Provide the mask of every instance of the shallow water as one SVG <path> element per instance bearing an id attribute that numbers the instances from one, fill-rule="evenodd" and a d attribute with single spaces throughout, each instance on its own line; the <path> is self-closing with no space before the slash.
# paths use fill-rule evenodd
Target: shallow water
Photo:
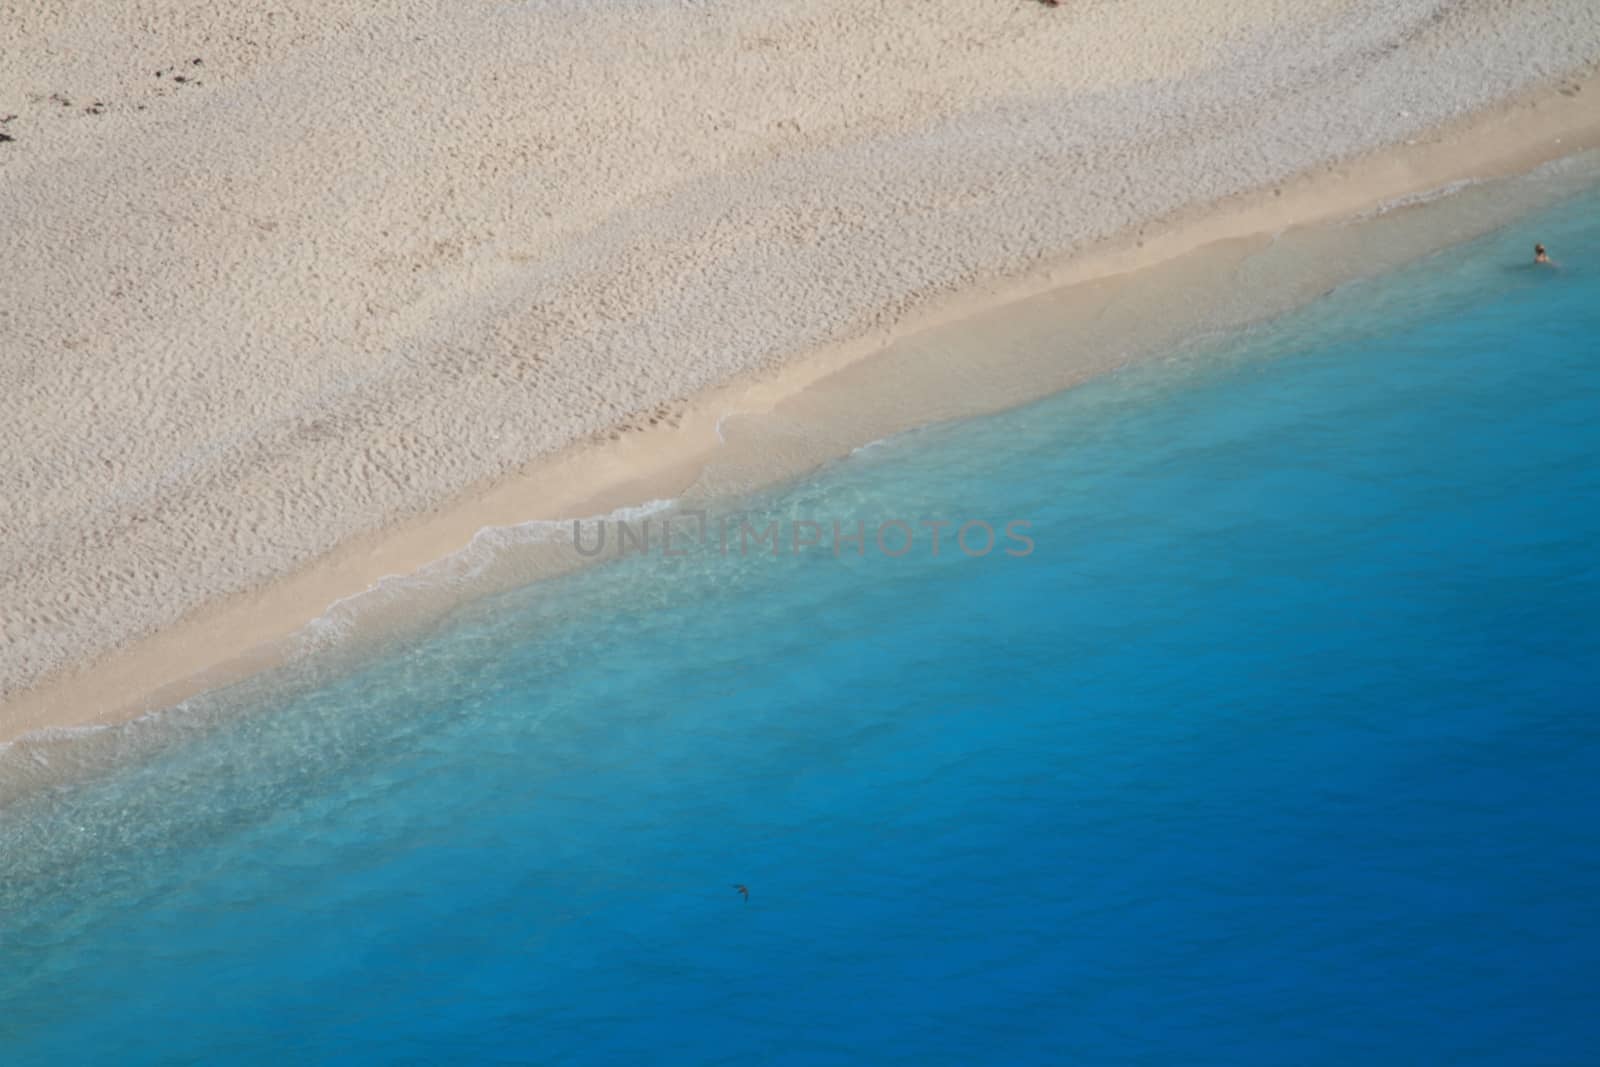
<path id="1" fill-rule="evenodd" d="M 793 486 L 744 500 L 748 523 L 817 521 L 825 546 L 800 552 L 649 554 L 480 602 L 360 671 L 280 691 L 226 715 L 185 708 L 104 736 L 116 768 L 15 801 L 0 814 L 0 1044 L 6 1064 L 222 1062 L 879 1063 L 1070 1062 L 1575 1062 L 1600 1038 L 1586 991 L 1600 947 L 1600 730 L 1592 716 L 1600 673 L 1600 358 L 1600 196 L 1590 195 L 1524 225 L 1336 293 L 1301 313 L 1199 353 L 1126 371 L 1015 413 L 898 436 Z M 922 520 L 1026 522 L 1031 554 L 968 556 L 945 540 L 935 556 Z M 911 552 L 888 559 L 869 531 L 897 519 L 920 531 Z M 831 523 L 868 526 L 864 555 L 831 552 Z M 1551 244 L 1561 271 L 1523 267 L 1531 232 Z M 42 747 L 35 762 L 71 760 L 70 746 Z"/>

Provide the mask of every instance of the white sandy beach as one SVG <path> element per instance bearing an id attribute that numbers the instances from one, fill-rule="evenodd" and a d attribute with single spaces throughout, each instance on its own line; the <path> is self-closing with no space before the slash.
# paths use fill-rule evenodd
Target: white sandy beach
<path id="1" fill-rule="evenodd" d="M 236 655 L 397 565 L 380 547 L 389 532 L 500 487 L 495 516 L 556 517 L 706 443 L 705 398 L 717 386 L 769 382 L 829 346 L 854 358 L 932 306 L 1071 279 L 1073 256 L 1113 246 L 1155 259 L 1174 219 L 1189 220 L 1188 248 L 1212 236 L 1193 221 L 1248 201 L 1259 231 L 1474 174 L 1473 157 L 1546 159 L 1591 143 L 1600 124 L 1600 7 L 1591 0 L 1070 0 L 1058 9 L 1020 0 L 758 4 L 651 0 L 425 3 L 132 1 L 115 5 L 1 1 L 0 17 L 0 181 L 0 740 L 40 724 L 89 722 L 212 659 Z M 178 633 L 149 655 L 179 665 L 93 677 L 115 652 Z M 361 554 L 310 580 L 309 566 L 355 544 Z M 542 481 L 527 472 L 560 454 L 567 477 Z M 1494 111 L 1501 117 L 1479 145 L 1466 121 Z M 1408 164 L 1454 123 L 1449 151 Z M 464 519 L 427 543 L 446 546 L 475 520 Z"/>

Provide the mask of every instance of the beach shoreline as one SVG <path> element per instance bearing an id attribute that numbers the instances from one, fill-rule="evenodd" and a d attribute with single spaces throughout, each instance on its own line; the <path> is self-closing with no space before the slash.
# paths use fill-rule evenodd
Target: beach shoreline
<path id="1" fill-rule="evenodd" d="M 951 329 L 1046 295 L 1061 299 L 1101 284 L 1139 287 L 1156 268 L 1178 265 L 1205 272 L 1205 262 L 1274 240 L 1286 232 L 1333 225 L 1464 182 L 1505 178 L 1600 146 L 1600 89 L 1593 75 L 1542 89 L 1361 158 L 1312 169 L 1274 187 L 1187 209 L 1004 280 L 993 281 L 907 309 L 889 326 L 783 360 L 775 370 L 749 372 L 693 396 L 662 421 L 610 439 L 585 441 L 458 495 L 452 503 L 352 539 L 282 578 L 213 601 L 163 629 L 81 664 L 54 671 L 0 705 L 0 743 L 41 730 L 118 723 L 282 663 L 293 637 L 338 602 L 358 597 L 389 576 L 409 574 L 462 549 L 485 529 L 596 516 L 685 493 L 711 460 L 762 446 L 724 437 L 725 420 L 820 416 L 830 383 L 846 372 L 870 367 L 889 351 L 936 347 Z M 920 414 L 901 412 L 878 427 L 852 426 L 856 436 L 1011 406 L 1106 371 L 1125 361 L 1120 354 L 1101 354 L 1030 395 L 1025 382 L 986 403 L 945 409 L 931 399 Z M 877 383 L 850 382 L 851 391 L 902 389 L 904 380 L 882 375 Z M 798 471 L 773 466 L 740 488 L 791 477 Z M 799 473 L 842 452 L 824 447 L 800 461 Z M 1165 326 L 1180 333 L 1191 322 L 1180 309 Z M 1304 302 L 1304 295 L 1287 294 L 1287 307 Z M 982 361 L 969 344 L 963 355 Z"/>

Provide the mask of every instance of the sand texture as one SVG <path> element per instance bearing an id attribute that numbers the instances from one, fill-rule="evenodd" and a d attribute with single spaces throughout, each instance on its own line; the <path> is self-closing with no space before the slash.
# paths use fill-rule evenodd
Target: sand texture
<path id="1" fill-rule="evenodd" d="M 132 0 L 2 0 L 0 21 L 0 159 L 0 701 L 225 597 L 284 576 L 352 538 L 428 511 L 568 445 L 673 421 L 684 399 L 735 376 L 764 373 L 807 350 L 889 325 L 930 299 L 1009 277 L 1184 209 L 1259 189 L 1406 139 L 1535 87 L 1559 88 L 1600 61 L 1600 4 L 1587 0 L 1074 0 L 1054 9 L 1023 0 L 799 1 L 581 0 L 415 2 Z"/>

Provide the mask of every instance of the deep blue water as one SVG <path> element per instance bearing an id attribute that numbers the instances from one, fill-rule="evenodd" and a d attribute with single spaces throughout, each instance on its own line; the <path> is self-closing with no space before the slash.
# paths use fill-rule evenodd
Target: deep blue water
<path id="1" fill-rule="evenodd" d="M 1309 310 L 1201 354 L 1127 371 L 1021 411 L 906 435 L 748 504 L 762 519 L 1029 521 L 1027 557 L 916 548 L 901 559 L 813 551 L 780 558 L 639 558 L 470 606 L 438 634 L 317 689 L 186 731 L 179 715 L 137 728 L 171 735 L 115 772 L 0 812 L 0 1062 L 10 1065 L 102 1063 L 1156 1064 L 1583 1063 L 1600 1043 L 1593 985 L 1600 959 L 1600 473 L 1600 199 L 1591 196 L 1530 223 L 1564 263 L 1560 272 L 1527 268 L 1527 227 L 1339 291 Z"/>

